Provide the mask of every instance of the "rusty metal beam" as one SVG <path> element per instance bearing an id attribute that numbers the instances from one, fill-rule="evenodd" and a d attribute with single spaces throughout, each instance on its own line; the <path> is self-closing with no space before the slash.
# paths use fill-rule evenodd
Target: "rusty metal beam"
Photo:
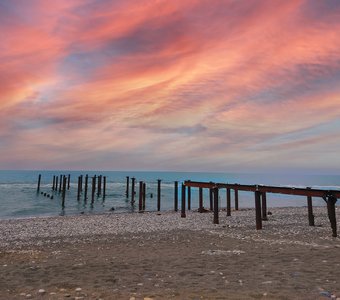
<path id="1" fill-rule="evenodd" d="M 185 181 L 184 184 L 185 186 L 207 188 L 215 188 L 213 187 L 223 188 L 236 189 L 240 191 L 248 191 L 252 192 L 259 191 L 263 193 L 272 193 L 292 195 L 303 196 L 319 197 L 323 197 L 326 195 L 332 195 L 336 198 L 340 198 L 340 190 L 332 190 L 310 189 L 305 188 L 283 187 L 274 186 L 256 185 L 247 185 L 235 184 L 221 183 L 205 182 Z"/>

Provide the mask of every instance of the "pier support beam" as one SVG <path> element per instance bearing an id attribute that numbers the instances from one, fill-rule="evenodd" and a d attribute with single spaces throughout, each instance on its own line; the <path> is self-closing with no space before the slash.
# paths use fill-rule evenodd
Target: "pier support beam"
<path id="1" fill-rule="evenodd" d="M 129 198 L 129 176 L 126 176 L 126 197 Z"/>
<path id="2" fill-rule="evenodd" d="M 183 183 L 182 186 L 182 190 L 181 205 L 181 217 L 184 218 L 186 217 L 186 213 L 185 211 L 186 203 L 185 205 L 186 199 L 185 200 L 186 196 L 186 187 Z"/>
<path id="3" fill-rule="evenodd" d="M 159 178 L 157 181 L 157 211 L 160 211 L 161 205 L 161 181 Z"/>
<path id="4" fill-rule="evenodd" d="M 68 191 L 70 188 L 70 174 L 68 174 L 67 188 Z"/>
<path id="5" fill-rule="evenodd" d="M 139 211 L 141 212 L 143 209 L 143 183 L 141 180 L 139 183 Z"/>
<path id="6" fill-rule="evenodd" d="M 261 192 L 259 191 L 255 191 L 255 203 L 256 221 L 256 228 L 257 230 L 261 230 L 262 228 L 261 208 Z"/>
<path id="7" fill-rule="evenodd" d="M 88 174 L 86 174 L 85 179 L 84 195 L 84 202 L 88 201 L 87 200 L 88 186 Z"/>
<path id="8" fill-rule="evenodd" d="M 226 190 L 226 198 L 227 212 L 227 216 L 231 216 L 231 191 L 228 187 Z"/>
<path id="9" fill-rule="evenodd" d="M 217 187 L 216 186 L 213 190 L 214 198 L 214 219 L 213 223 L 215 224 L 219 224 L 219 207 L 218 203 L 219 201 L 218 196 L 219 198 L 219 193 L 217 192 L 219 192 Z"/>
<path id="10" fill-rule="evenodd" d="M 311 196 L 307 196 L 308 215 L 309 225 L 310 226 L 315 226 L 313 211 L 312 197 Z M 307 187 L 307 189 L 312 189 L 309 187 Z"/>
<path id="11" fill-rule="evenodd" d="M 201 186 L 199 189 L 199 212 L 202 213 L 203 211 L 203 189 Z"/>
<path id="12" fill-rule="evenodd" d="M 239 210 L 239 202 L 238 195 L 238 191 L 236 188 L 234 191 L 235 208 L 236 211 Z"/>
<path id="13" fill-rule="evenodd" d="M 133 205 L 135 201 L 135 178 L 133 178 L 135 177 L 131 178 L 131 205 Z"/>
<path id="14" fill-rule="evenodd" d="M 262 220 L 264 221 L 268 221 L 267 212 L 267 206 L 266 193 L 264 192 L 261 193 L 262 203 Z"/>
<path id="15" fill-rule="evenodd" d="M 40 190 L 41 178 L 41 174 L 38 175 L 38 179 L 37 192 L 41 191 Z"/>
<path id="16" fill-rule="evenodd" d="M 53 175 L 53 182 L 52 189 L 54 192 L 55 186 L 55 175 Z"/>
<path id="17" fill-rule="evenodd" d="M 337 237 L 337 229 L 336 212 L 335 205 L 337 201 L 337 198 L 332 195 L 328 195 L 324 197 L 323 198 L 327 204 L 328 216 L 331 225 L 332 231 L 332 235 L 333 237 Z"/>
<path id="18" fill-rule="evenodd" d="M 174 184 L 174 211 L 177 212 L 178 210 L 178 181 L 175 181 Z"/>

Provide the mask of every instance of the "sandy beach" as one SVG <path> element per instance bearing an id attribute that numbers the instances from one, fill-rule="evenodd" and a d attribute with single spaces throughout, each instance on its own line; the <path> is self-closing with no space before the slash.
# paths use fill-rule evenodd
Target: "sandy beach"
<path id="1" fill-rule="evenodd" d="M 332 238 L 325 207 L 314 207 L 315 227 L 308 227 L 307 208 L 270 208 L 269 221 L 264 222 L 263 230 L 255 231 L 255 214 L 253 209 L 243 209 L 227 217 L 225 212 L 220 212 L 220 225 L 212 224 L 212 213 L 189 212 L 186 218 L 180 218 L 180 213 L 165 212 L 88 215 L 25 219 L 0 221 L 0 299 L 180 299 L 340 299 L 340 238 Z M 340 219 L 340 212 L 337 208 L 337 218 Z"/>

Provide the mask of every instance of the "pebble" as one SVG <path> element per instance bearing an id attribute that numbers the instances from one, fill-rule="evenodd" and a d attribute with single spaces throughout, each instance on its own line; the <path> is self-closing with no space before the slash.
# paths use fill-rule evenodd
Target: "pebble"
<path id="1" fill-rule="evenodd" d="M 38 293 L 41 294 L 43 294 L 47 292 L 43 289 L 39 289 Z"/>
<path id="2" fill-rule="evenodd" d="M 73 299 L 78 300 L 84 299 L 85 298 L 81 296 L 77 296 Z"/>
<path id="3" fill-rule="evenodd" d="M 56 295 L 56 293 L 54 292 L 50 292 L 50 295 Z"/>
<path id="4" fill-rule="evenodd" d="M 26 294 L 26 298 L 31 299 L 32 297 L 32 295 L 30 294 Z"/>
<path id="5" fill-rule="evenodd" d="M 83 290 L 79 287 L 74 290 L 77 292 L 81 292 Z"/>
<path id="6" fill-rule="evenodd" d="M 20 293 L 20 296 L 26 296 L 26 293 Z"/>
<path id="7" fill-rule="evenodd" d="M 140 286 L 143 286 L 143 283 L 139 283 L 136 285 Z"/>
<path id="8" fill-rule="evenodd" d="M 134 297 L 130 297 L 130 299 L 128 300 L 136 300 L 136 298 Z"/>

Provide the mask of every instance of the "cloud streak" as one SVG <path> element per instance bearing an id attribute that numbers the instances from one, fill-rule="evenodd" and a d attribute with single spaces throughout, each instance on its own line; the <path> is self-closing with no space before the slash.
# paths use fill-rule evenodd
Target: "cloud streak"
<path id="1" fill-rule="evenodd" d="M 245 171 L 278 169 L 336 171 L 340 169 L 340 163 L 333 155 L 320 159 L 323 147 L 329 152 L 328 144 L 339 149 L 340 140 L 334 132 L 340 129 L 340 89 L 338 85 L 340 77 L 340 4 L 336 1 L 287 1 L 251 0 L 247 1 L 221 0 L 213 4 L 209 1 L 111 0 L 61 1 L 55 2 L 14 0 L 10 2 L 0 1 L 0 87 L 1 103 L 0 108 L 1 168 L 150 169 L 232 171 Z"/>

